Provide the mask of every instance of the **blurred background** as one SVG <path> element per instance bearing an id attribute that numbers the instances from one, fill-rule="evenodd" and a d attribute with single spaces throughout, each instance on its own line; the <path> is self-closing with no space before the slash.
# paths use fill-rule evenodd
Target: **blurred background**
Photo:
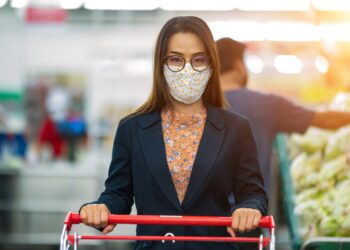
<path id="1" fill-rule="evenodd" d="M 229 37 L 247 44 L 245 58 L 249 73 L 249 88 L 269 93 L 277 93 L 306 106 L 314 108 L 327 108 L 332 103 L 341 109 L 349 109 L 350 72 L 350 2 L 346 0 L 179 0 L 14 0 L 0 0 L 0 249 L 57 249 L 63 220 L 67 211 L 77 211 L 82 203 L 96 199 L 103 188 L 103 182 L 107 174 L 114 134 L 119 120 L 145 101 L 150 91 L 152 78 L 152 58 L 156 37 L 164 23 L 172 17 L 180 15 L 196 15 L 207 21 L 216 39 Z M 343 201 L 345 209 L 324 223 L 320 217 L 315 217 L 318 199 L 312 189 L 316 184 L 303 184 L 303 190 L 310 192 L 297 200 L 300 175 L 291 173 L 289 166 L 295 158 L 304 153 L 304 161 L 310 160 L 310 154 L 325 147 L 332 134 L 322 134 L 323 144 L 310 149 L 321 134 L 311 134 L 280 138 L 276 151 L 275 172 L 276 189 L 271 210 L 278 222 L 277 249 L 299 249 L 302 243 L 317 236 L 350 237 L 350 201 Z M 82 242 L 82 249 L 128 249 L 133 244 L 126 242 L 122 243 Z M 134 227 L 120 226 L 115 234 L 134 233 Z M 340 227 L 335 220 L 347 220 L 344 231 L 339 236 Z M 84 227 L 76 227 L 80 232 L 97 233 Z M 344 168 L 345 177 L 350 180 L 348 168 Z M 338 137 L 350 139 L 350 133 Z M 339 206 L 331 202 L 331 211 Z M 336 189 L 334 182 L 328 191 Z M 339 156 L 346 152 L 339 150 Z M 348 192 L 340 195 L 350 196 Z"/>

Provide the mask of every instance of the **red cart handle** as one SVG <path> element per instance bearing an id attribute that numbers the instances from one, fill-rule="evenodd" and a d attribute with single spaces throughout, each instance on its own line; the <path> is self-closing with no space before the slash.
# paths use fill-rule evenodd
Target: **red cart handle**
<path id="1" fill-rule="evenodd" d="M 231 226 L 232 222 L 232 217 L 197 216 L 175 216 L 141 215 L 120 215 L 110 214 L 108 220 L 108 224 L 127 224 L 160 225 L 176 225 L 199 226 Z M 78 224 L 82 223 L 81 219 L 79 214 L 70 212 L 67 216 L 65 222 L 64 222 L 67 226 L 68 232 L 70 229 L 72 224 Z M 272 216 L 266 216 L 262 217 L 259 223 L 259 227 L 271 229 L 275 227 L 274 220 Z"/>
<path id="2" fill-rule="evenodd" d="M 66 250 L 69 248 L 68 241 L 77 249 L 78 241 L 81 240 L 153 240 L 165 242 L 166 241 L 172 241 L 173 243 L 176 241 L 210 241 L 233 242 L 245 242 L 258 243 L 260 249 L 270 244 L 270 250 L 274 250 L 275 240 L 274 236 L 275 224 L 272 216 L 262 217 L 259 223 L 259 227 L 268 228 L 270 232 L 270 238 L 264 238 L 262 234 L 259 238 L 237 237 L 216 237 L 176 236 L 171 233 L 168 233 L 164 236 L 120 236 L 90 235 L 77 235 L 77 232 L 72 235 L 69 233 L 73 224 L 80 224 L 82 221 L 79 214 L 70 212 L 67 216 L 64 222 L 64 226 L 61 237 L 60 250 Z M 155 225 L 175 225 L 198 226 L 231 226 L 232 221 L 232 217 L 197 216 L 180 216 L 146 215 L 119 215 L 111 214 L 108 218 L 108 224 L 132 224 Z"/>

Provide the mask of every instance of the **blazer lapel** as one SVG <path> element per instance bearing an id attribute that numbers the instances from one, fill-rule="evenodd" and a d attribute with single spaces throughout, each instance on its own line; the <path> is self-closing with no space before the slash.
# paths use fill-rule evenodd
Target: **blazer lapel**
<path id="1" fill-rule="evenodd" d="M 181 210 L 181 206 L 179 202 L 175 188 L 169 170 L 166 159 L 166 154 L 161 124 L 161 120 L 159 112 L 155 112 L 141 117 L 140 122 L 141 127 L 139 130 L 139 135 L 141 143 L 142 148 L 146 162 L 154 178 L 159 186 L 159 188 L 173 205 L 177 207 L 180 212 Z"/>
<path id="2" fill-rule="evenodd" d="M 224 136 L 225 131 L 224 128 L 225 123 L 219 112 L 217 108 L 212 107 L 208 107 L 207 114 L 207 119 L 203 133 L 194 163 L 191 175 L 190 180 L 182 206 L 184 208 L 188 207 L 195 199 L 199 193 L 203 184 L 204 184 L 206 179 L 208 178 L 212 167 L 213 166 L 219 152 Z"/>

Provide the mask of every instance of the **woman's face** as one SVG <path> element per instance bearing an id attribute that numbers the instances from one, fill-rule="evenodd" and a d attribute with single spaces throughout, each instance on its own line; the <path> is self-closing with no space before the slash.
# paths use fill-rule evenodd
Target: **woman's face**
<path id="1" fill-rule="evenodd" d="M 172 97 L 173 105 L 179 102 L 188 105 L 201 103 L 201 97 L 204 92 L 211 73 L 209 67 L 209 61 L 204 44 L 198 36 L 192 33 L 186 32 L 188 33 L 177 33 L 171 36 L 168 44 L 165 59 L 165 70 L 164 74 L 168 84 L 170 93 Z"/>

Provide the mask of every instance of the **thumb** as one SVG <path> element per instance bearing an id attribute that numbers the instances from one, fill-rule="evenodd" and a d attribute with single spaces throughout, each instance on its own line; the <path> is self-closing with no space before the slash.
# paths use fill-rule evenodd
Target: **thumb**
<path id="1" fill-rule="evenodd" d="M 236 235 L 232 227 L 227 227 L 227 231 L 231 236 L 232 237 L 236 237 Z"/>
<path id="2" fill-rule="evenodd" d="M 103 229 L 102 234 L 106 234 L 112 231 L 113 231 L 113 230 L 115 226 L 115 225 L 110 224 L 108 225 Z"/>

